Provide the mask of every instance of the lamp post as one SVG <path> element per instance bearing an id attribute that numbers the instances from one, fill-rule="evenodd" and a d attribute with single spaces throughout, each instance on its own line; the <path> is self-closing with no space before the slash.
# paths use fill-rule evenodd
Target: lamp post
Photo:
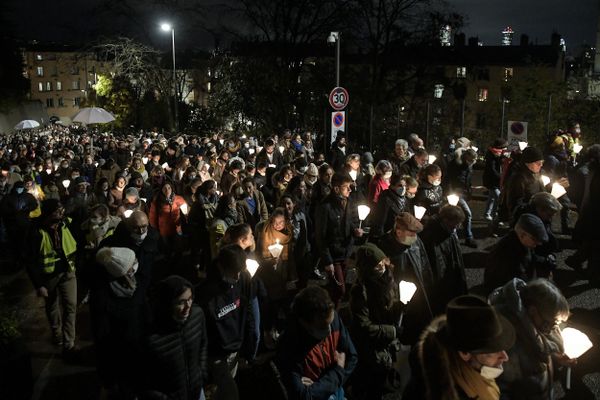
<path id="1" fill-rule="evenodd" d="M 337 32 L 331 32 L 327 39 L 327 43 L 331 44 L 335 43 L 336 45 L 336 87 L 340 87 L 340 33 L 336 31 Z"/>
<path id="2" fill-rule="evenodd" d="M 178 95 L 176 75 L 176 67 L 175 44 L 175 33 L 174 28 L 171 24 L 167 23 L 163 23 L 161 26 L 161 30 L 166 32 L 170 31 L 172 38 L 172 56 L 173 70 L 173 74 L 174 96 L 173 94 L 174 102 L 174 124 L 176 132 L 178 131 Z"/>

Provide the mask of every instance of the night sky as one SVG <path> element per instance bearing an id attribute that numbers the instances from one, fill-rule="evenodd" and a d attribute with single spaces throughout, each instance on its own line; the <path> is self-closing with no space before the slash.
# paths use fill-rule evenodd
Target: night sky
<path id="1" fill-rule="evenodd" d="M 449 0 L 450 5 L 467 17 L 467 25 L 464 30 L 467 36 L 478 36 L 485 45 L 500 45 L 500 31 L 506 26 L 510 25 L 516 33 L 515 38 L 517 43 L 522 32 L 528 34 L 532 43 L 548 44 L 553 29 L 563 35 L 570 50 L 584 43 L 595 44 L 598 15 L 598 0 Z M 161 19 L 163 12 L 158 9 L 146 10 L 136 15 L 137 22 L 124 17 L 116 18 L 113 14 L 96 9 L 101 0 L 0 0 L 5 11 L 5 18 L 14 24 L 13 29 L 19 37 L 26 39 L 36 39 L 44 41 L 69 41 L 82 37 L 97 37 L 100 33 L 111 34 L 128 30 L 156 46 L 162 47 L 164 38 L 152 23 Z M 216 18 L 209 18 L 204 26 L 192 26 L 188 24 L 178 32 L 185 41 L 186 36 L 196 38 L 195 44 L 205 47 L 213 47 L 216 37 L 210 33 L 211 24 L 217 24 Z M 217 14 L 214 10 L 219 1 L 206 0 L 208 14 Z M 117 5 L 122 3 L 118 0 L 108 0 Z M 179 0 L 178 4 L 185 4 L 186 0 Z"/>

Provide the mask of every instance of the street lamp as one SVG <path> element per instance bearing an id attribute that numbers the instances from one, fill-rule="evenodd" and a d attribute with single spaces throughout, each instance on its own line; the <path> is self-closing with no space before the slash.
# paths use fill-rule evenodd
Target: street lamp
<path id="1" fill-rule="evenodd" d="M 340 87 L 340 40 L 340 32 L 331 32 L 326 41 L 330 44 L 336 44 L 336 87 Z"/>
<path id="2" fill-rule="evenodd" d="M 162 23 L 160 26 L 161 30 L 167 32 L 171 31 L 172 41 L 172 54 L 173 70 L 174 100 L 174 111 L 175 127 L 176 133 L 178 130 L 178 101 L 177 86 L 176 73 L 175 38 L 175 33 L 174 28 L 171 24 L 167 23 Z"/>

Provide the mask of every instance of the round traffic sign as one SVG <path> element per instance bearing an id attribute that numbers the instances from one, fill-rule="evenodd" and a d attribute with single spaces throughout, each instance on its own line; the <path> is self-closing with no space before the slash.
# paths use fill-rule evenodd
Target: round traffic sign
<path id="1" fill-rule="evenodd" d="M 513 122 L 510 127 L 511 132 L 515 135 L 520 135 L 524 133 L 525 129 L 522 123 L 517 121 L 518 122 Z"/>
<path id="2" fill-rule="evenodd" d="M 348 105 L 349 99 L 349 95 L 347 90 L 342 87 L 335 87 L 331 92 L 329 98 L 329 102 L 332 108 L 339 111 L 344 109 Z"/>
<path id="3" fill-rule="evenodd" d="M 333 123 L 336 128 L 340 128 L 344 123 L 344 117 L 343 113 L 339 112 L 335 114 L 333 118 Z"/>

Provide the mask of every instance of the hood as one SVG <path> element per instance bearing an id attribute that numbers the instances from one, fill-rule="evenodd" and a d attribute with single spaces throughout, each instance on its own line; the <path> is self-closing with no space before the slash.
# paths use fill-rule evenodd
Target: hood
<path id="1" fill-rule="evenodd" d="M 525 311 L 521 300 L 519 291 L 527 285 L 522 279 L 514 278 L 503 286 L 493 291 L 489 298 L 491 304 L 508 311 L 512 314 L 520 316 L 525 313 Z"/>

